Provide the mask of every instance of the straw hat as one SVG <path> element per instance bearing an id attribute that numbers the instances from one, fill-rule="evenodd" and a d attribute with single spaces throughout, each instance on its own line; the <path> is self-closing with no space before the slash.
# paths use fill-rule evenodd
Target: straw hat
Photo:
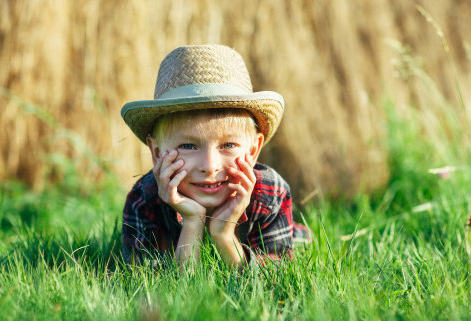
<path id="1" fill-rule="evenodd" d="M 142 142 L 146 143 L 146 136 L 151 133 L 156 120 L 161 115 L 173 112 L 213 108 L 243 108 L 252 113 L 256 119 L 259 131 L 264 134 L 266 143 L 270 140 L 279 125 L 284 109 L 284 101 L 281 95 L 272 91 L 253 92 L 251 80 L 244 62 L 241 56 L 231 48 L 220 45 L 194 45 L 179 47 L 169 53 L 161 63 L 154 92 L 154 100 L 146 100 L 129 102 L 122 107 L 121 114 L 125 122 Z"/>

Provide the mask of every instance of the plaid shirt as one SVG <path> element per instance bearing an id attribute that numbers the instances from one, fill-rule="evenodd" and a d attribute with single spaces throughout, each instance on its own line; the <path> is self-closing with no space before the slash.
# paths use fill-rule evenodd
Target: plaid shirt
<path id="1" fill-rule="evenodd" d="M 256 180 L 250 203 L 239 220 L 236 232 L 250 260 L 255 257 L 261 260 L 265 258 L 278 259 L 285 254 L 292 258 L 293 242 L 293 232 L 299 230 L 307 232 L 305 227 L 297 224 L 293 224 L 292 203 L 289 186 L 279 174 L 271 168 L 258 162 L 254 168 Z M 129 263 L 133 260 L 133 254 L 140 258 L 146 253 L 156 253 L 165 254 L 173 251 L 176 247 L 182 227 L 182 216 L 171 207 L 159 198 L 156 181 L 151 171 L 138 180 L 128 195 L 123 213 L 123 232 L 122 236 L 123 254 L 125 260 Z M 302 234 L 308 239 L 307 233 Z"/>

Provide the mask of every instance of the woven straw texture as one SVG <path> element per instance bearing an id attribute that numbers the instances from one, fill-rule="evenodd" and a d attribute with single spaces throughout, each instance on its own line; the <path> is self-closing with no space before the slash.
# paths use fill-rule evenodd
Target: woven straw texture
<path id="1" fill-rule="evenodd" d="M 154 95 L 154 99 L 156 99 L 169 90 L 178 87 L 193 84 L 222 83 L 232 85 L 242 89 L 249 93 L 253 92 L 250 78 L 244 62 L 241 56 L 235 51 L 228 47 L 220 45 L 195 45 L 193 46 L 185 46 L 177 48 L 170 53 L 162 62 L 158 74 Z"/>
<path id="2" fill-rule="evenodd" d="M 269 141 L 277 129 L 282 117 L 284 108 L 283 103 L 274 99 L 262 99 L 253 92 L 250 77 L 242 57 L 231 48 L 220 45 L 194 45 L 181 47 L 174 50 L 162 61 L 157 78 L 154 95 L 154 100 L 135 102 L 140 104 L 129 109 L 123 116 L 126 123 L 137 137 L 144 143 L 148 134 L 152 132 L 153 127 L 157 118 L 165 113 L 191 110 L 215 108 L 244 108 L 253 114 L 256 119 L 259 131 L 265 135 L 265 143 Z M 160 96 L 172 89 L 193 84 L 226 84 L 240 88 L 247 93 L 246 95 L 229 97 L 221 96 L 215 101 L 213 96 L 206 101 L 178 103 L 162 106 Z"/>

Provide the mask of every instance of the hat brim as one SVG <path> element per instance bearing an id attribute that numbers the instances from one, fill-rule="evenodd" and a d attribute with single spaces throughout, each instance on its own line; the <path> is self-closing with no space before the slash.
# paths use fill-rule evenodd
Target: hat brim
<path id="1" fill-rule="evenodd" d="M 258 131 L 265 135 L 265 143 L 270 140 L 278 127 L 282 117 L 284 109 L 284 101 L 282 96 L 275 92 L 266 91 L 242 95 L 226 96 L 217 95 L 148 100 L 133 101 L 125 104 L 121 111 L 121 115 L 126 123 L 137 137 L 146 145 L 146 137 L 152 132 L 156 119 L 160 116 L 169 113 L 184 111 L 217 108 L 240 108 L 245 109 L 253 114 L 257 121 Z"/>

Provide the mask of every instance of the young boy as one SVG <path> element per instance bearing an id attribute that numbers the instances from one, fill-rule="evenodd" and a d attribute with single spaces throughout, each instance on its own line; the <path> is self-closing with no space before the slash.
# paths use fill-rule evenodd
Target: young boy
<path id="1" fill-rule="evenodd" d="M 173 255 L 177 261 L 198 260 L 201 250 L 200 246 L 206 227 L 221 257 L 226 263 L 239 266 L 268 258 L 277 259 L 284 255 L 292 256 L 294 234 L 308 239 L 306 228 L 293 223 L 289 185 L 270 167 L 256 162 L 263 145 L 267 143 L 276 131 L 283 114 L 284 102 L 282 96 L 274 92 L 253 92 L 249 75 L 242 58 L 237 52 L 225 46 L 217 45 L 198 45 L 180 47 L 171 52 L 161 63 L 155 88 L 154 100 L 130 102 L 123 107 L 121 114 L 126 123 L 140 140 L 149 146 L 155 168 L 139 180 L 128 195 L 123 214 L 123 255 L 127 263 L 142 259 L 147 252 Z"/>

